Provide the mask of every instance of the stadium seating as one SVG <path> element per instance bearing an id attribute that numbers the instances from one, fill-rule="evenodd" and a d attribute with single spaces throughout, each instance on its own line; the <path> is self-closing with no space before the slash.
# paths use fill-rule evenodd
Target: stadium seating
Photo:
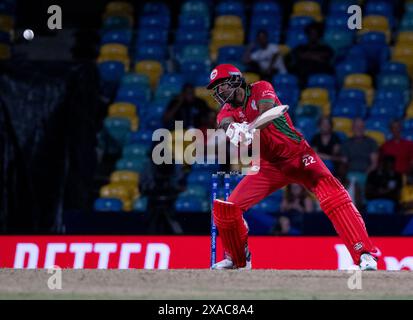
<path id="1" fill-rule="evenodd" d="M 187 0 L 182 3 L 178 17 L 172 17 L 170 7 L 164 2 L 147 2 L 139 8 L 126 2 L 110 2 L 103 13 L 98 68 L 102 81 L 114 83 L 116 91 L 109 105 L 103 128 L 106 144 L 116 149 L 119 156 L 114 167 L 109 183 L 94 204 L 96 212 L 130 210 L 145 212 L 147 208 L 147 197 L 139 198 L 138 180 L 134 179 L 129 190 L 118 175 L 128 171 L 135 178 L 146 169 L 150 162 L 149 156 L 152 132 L 163 125 L 163 115 L 169 102 L 180 92 L 185 82 L 196 86 L 195 94 L 205 100 L 211 109 L 217 110 L 218 105 L 205 87 L 212 67 L 221 63 L 232 63 L 244 72 L 247 84 L 260 80 L 260 75 L 248 71 L 242 60 L 248 42 L 254 41 L 258 30 L 267 30 L 270 41 L 282 48 L 283 57 L 294 48 L 307 42 L 305 27 L 313 21 L 324 22 L 323 41 L 335 50 L 333 74 L 311 74 L 305 84 L 300 83 L 294 74 L 276 74 L 271 81 L 281 102 L 288 105 L 296 127 L 309 141 L 318 130 L 316 121 L 323 115 L 332 115 L 334 128 L 343 138 L 352 137 L 352 121 L 359 116 L 365 120 L 366 134 L 381 144 L 390 137 L 389 122 L 395 118 L 413 119 L 413 103 L 411 99 L 411 79 L 413 75 L 413 5 L 406 3 L 401 20 L 392 1 L 368 0 L 363 3 L 363 30 L 349 30 L 347 9 L 354 1 L 349 0 L 315 1 L 293 1 L 290 10 L 279 2 L 263 0 L 249 3 L 237 0 L 219 0 L 213 7 L 211 1 Z M 208 189 L 211 173 L 220 169 L 215 165 L 194 164 L 188 167 L 187 190 L 179 195 L 175 208 L 178 212 L 207 212 L 209 208 Z M 265 216 L 262 221 L 254 220 L 253 225 L 263 230 L 263 221 L 274 221 L 272 214 L 278 211 L 282 193 L 277 193 L 250 210 L 248 214 L 259 212 Z M 393 212 L 395 207 L 383 200 L 368 201 L 367 213 Z M 11 53 L 10 38 L 6 32 L 0 32 L 0 59 L 9 58 Z M 14 20 L 0 13 L 0 30 L 14 26 Z M 402 135 L 413 140 L 412 122 L 406 119 Z M 172 20 L 177 22 L 176 29 L 172 29 Z M 129 73 L 131 59 L 135 64 Z"/>
<path id="2" fill-rule="evenodd" d="M 393 214 L 395 209 L 395 206 L 393 201 L 384 199 L 379 199 L 375 200 L 371 200 L 367 202 L 367 213 L 372 214 Z"/>

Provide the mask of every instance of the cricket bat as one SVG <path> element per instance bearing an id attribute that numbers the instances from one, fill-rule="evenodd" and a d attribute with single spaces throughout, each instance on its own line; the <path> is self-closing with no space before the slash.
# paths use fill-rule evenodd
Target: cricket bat
<path id="1" fill-rule="evenodd" d="M 289 107 L 288 105 L 280 105 L 270 109 L 259 116 L 253 121 L 252 122 L 248 124 L 248 130 L 250 131 L 259 127 L 277 118 L 282 116 L 284 113 L 288 111 Z"/>

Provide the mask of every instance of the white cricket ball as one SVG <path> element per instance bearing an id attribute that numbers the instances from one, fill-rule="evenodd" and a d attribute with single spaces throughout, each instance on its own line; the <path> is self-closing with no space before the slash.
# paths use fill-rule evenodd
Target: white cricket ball
<path id="1" fill-rule="evenodd" d="M 34 38 L 34 33 L 31 29 L 27 29 L 23 32 L 23 36 L 25 39 L 30 41 L 31 40 Z"/>

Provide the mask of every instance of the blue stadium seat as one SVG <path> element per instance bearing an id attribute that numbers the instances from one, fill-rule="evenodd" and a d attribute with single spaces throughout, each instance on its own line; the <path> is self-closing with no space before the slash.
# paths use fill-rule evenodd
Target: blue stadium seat
<path id="1" fill-rule="evenodd" d="M 189 0 L 184 2 L 181 8 L 181 13 L 184 14 L 196 14 L 200 15 L 209 16 L 209 11 L 208 4 L 204 1 L 193 0 Z"/>
<path id="2" fill-rule="evenodd" d="M 338 83 L 339 86 L 342 86 L 344 79 L 348 74 L 357 73 L 364 73 L 367 71 L 367 67 L 366 62 L 362 59 L 354 59 L 350 60 L 346 60 L 339 63 L 336 68 L 336 76 Z"/>
<path id="3" fill-rule="evenodd" d="M 183 48 L 183 50 L 180 58 L 181 64 L 185 61 L 200 62 L 204 63 L 205 61 L 209 59 L 209 50 L 208 46 L 204 45 L 188 45 Z"/>
<path id="4" fill-rule="evenodd" d="M 347 0 L 349 1 L 332 1 L 329 6 L 329 16 L 332 16 L 338 14 L 347 14 L 348 7 L 353 4 L 353 1 L 351 0 Z"/>
<path id="5" fill-rule="evenodd" d="M 155 95 L 155 101 L 164 100 L 170 101 L 171 99 L 180 94 L 182 88 L 180 85 L 172 84 L 160 84 L 156 90 Z"/>
<path id="6" fill-rule="evenodd" d="M 295 75 L 291 74 L 278 74 L 273 77 L 272 82 L 273 86 L 276 88 L 282 87 L 286 86 L 290 88 L 298 88 L 298 79 Z"/>
<path id="7" fill-rule="evenodd" d="M 98 212 L 118 212 L 122 211 L 123 205 L 122 201 L 120 199 L 112 198 L 99 198 L 95 200 L 94 205 L 94 210 Z"/>
<path id="8" fill-rule="evenodd" d="M 227 1 L 223 1 L 218 4 L 215 10 L 217 16 L 224 15 L 233 15 L 241 17 L 242 20 L 245 19 L 245 7 L 244 3 L 238 1 L 234 1 L 234 0 L 230 1 L 226 0 Z"/>
<path id="9" fill-rule="evenodd" d="M 413 31 L 413 15 L 407 16 L 409 15 L 405 15 L 402 20 L 400 24 L 399 31 Z"/>
<path id="10" fill-rule="evenodd" d="M 380 131 L 384 133 L 387 137 L 390 132 L 389 129 L 389 125 L 390 119 L 381 118 L 373 117 L 369 117 L 365 122 L 365 126 L 366 130 L 371 130 Z"/>
<path id="11" fill-rule="evenodd" d="M 137 50 L 135 56 L 135 60 L 152 60 L 163 61 L 167 56 L 167 49 L 165 45 L 153 44 L 147 44 L 143 45 L 139 45 L 137 46 Z"/>
<path id="12" fill-rule="evenodd" d="M 403 130 L 413 131 L 413 119 L 405 119 L 403 123 Z"/>
<path id="13" fill-rule="evenodd" d="M 380 32 L 368 32 L 360 36 L 360 44 L 359 44 L 364 51 L 370 69 L 376 72 L 385 61 L 387 61 L 390 55 L 390 50 L 386 42 L 386 38 L 384 33 Z"/>
<path id="14" fill-rule="evenodd" d="M 167 45 L 167 40 L 168 34 L 165 30 L 151 29 L 141 29 L 138 34 L 138 39 L 136 45 L 136 47 L 142 46 L 150 44 L 159 45 Z"/>
<path id="15" fill-rule="evenodd" d="M 195 197 L 189 197 L 181 198 L 179 196 L 175 203 L 175 210 L 178 212 L 207 212 L 210 210 L 210 206 L 209 201 L 205 200 Z"/>
<path id="16" fill-rule="evenodd" d="M 345 13 L 338 13 L 330 15 L 326 17 L 326 31 L 331 31 L 329 32 L 336 31 L 346 31 L 350 33 L 354 33 L 353 31 L 348 29 L 348 18 L 349 16 L 346 11 Z"/>
<path id="17" fill-rule="evenodd" d="M 364 15 L 379 15 L 387 17 L 388 20 L 391 28 L 395 27 L 394 8 L 393 3 L 388 1 L 368 1 L 364 9 Z"/>
<path id="18" fill-rule="evenodd" d="M 341 89 L 338 95 L 338 99 L 339 101 L 350 102 L 354 104 L 355 105 L 366 105 L 366 99 L 365 92 L 361 90 L 357 89 Z"/>
<path id="19" fill-rule="evenodd" d="M 209 73 L 210 71 L 210 66 L 208 63 L 202 62 L 197 61 L 197 62 L 190 61 L 186 61 L 186 62 L 181 64 L 180 67 L 180 72 L 185 75 L 185 77 L 186 81 L 192 83 L 196 81 L 198 75 L 201 74 Z"/>
<path id="20" fill-rule="evenodd" d="M 162 75 L 160 79 L 159 85 L 167 85 L 165 84 L 171 85 L 175 85 L 181 87 L 184 85 L 185 81 L 184 75 L 179 73 L 166 73 Z"/>
<path id="21" fill-rule="evenodd" d="M 147 158 L 139 158 L 133 157 L 135 158 L 122 158 L 117 161 L 115 166 L 117 171 L 118 170 L 124 170 L 137 172 L 139 173 L 144 172 L 149 162 Z"/>
<path id="22" fill-rule="evenodd" d="M 279 4 L 277 2 L 269 1 L 256 1 L 258 2 L 253 2 L 252 9 L 252 16 L 258 16 L 266 14 L 270 14 L 278 18 L 282 15 L 282 11 Z"/>
<path id="23" fill-rule="evenodd" d="M 108 137 L 109 141 L 108 140 L 109 145 L 113 145 L 114 147 L 123 146 L 127 142 L 130 129 L 131 125 L 129 119 L 120 117 L 108 117 L 104 119 L 104 129 Z"/>
<path id="24" fill-rule="evenodd" d="M 399 118 L 403 116 L 403 110 L 399 108 L 401 107 L 390 105 L 386 103 L 379 101 L 380 102 L 375 102 L 370 109 L 370 116 L 376 118 L 391 119 L 395 119 Z"/>
<path id="25" fill-rule="evenodd" d="M 257 28 L 261 28 L 261 29 L 265 28 L 269 28 L 279 30 L 281 26 L 281 19 L 277 19 L 273 14 L 260 14 L 262 15 L 253 16 L 251 22 L 251 26 L 253 29 Z"/>
<path id="26" fill-rule="evenodd" d="M 345 117 L 353 119 L 357 117 L 362 117 L 362 118 L 366 115 L 367 111 L 367 106 L 362 104 L 354 103 L 354 101 L 351 101 L 341 100 L 334 103 L 332 110 L 332 116 L 335 117 Z"/>
<path id="27" fill-rule="evenodd" d="M 134 86 L 128 85 L 123 85 L 118 91 L 115 100 L 115 102 L 129 102 L 138 105 L 141 103 L 145 103 L 149 101 L 150 99 L 150 92 L 147 88 L 143 87 Z"/>
<path id="28" fill-rule="evenodd" d="M 170 16 L 166 15 L 159 15 L 155 14 L 157 15 L 149 15 L 141 16 L 139 23 L 139 29 L 147 29 L 149 28 L 161 30 L 168 30 L 170 23 Z"/>
<path id="29" fill-rule="evenodd" d="M 181 31 L 185 31 L 187 32 L 192 31 L 196 32 L 203 31 L 208 31 L 210 25 L 209 16 L 202 15 L 188 14 L 181 14 L 179 17 L 179 28 Z"/>
<path id="30" fill-rule="evenodd" d="M 259 31 L 264 30 L 266 31 L 268 35 L 268 39 L 269 43 L 273 43 L 276 44 L 280 43 L 281 37 L 281 30 L 277 29 L 272 28 L 274 27 L 268 26 L 262 26 L 264 27 L 254 26 L 256 27 L 251 27 L 249 32 L 248 41 L 251 42 L 255 41 L 258 33 Z"/>
<path id="31" fill-rule="evenodd" d="M 128 46 L 130 43 L 132 38 L 132 34 L 131 30 L 108 30 L 103 34 L 101 42 L 102 45 L 109 43 L 119 43 Z"/>
<path id="32" fill-rule="evenodd" d="M 279 87 L 274 87 L 277 95 L 281 103 L 289 105 L 291 110 L 289 113 L 294 112 L 294 108 L 298 105 L 299 98 L 300 96 L 300 92 L 298 88 L 291 88 L 283 87 L 277 88 Z"/>
<path id="33" fill-rule="evenodd" d="M 377 84 L 379 89 L 401 90 L 408 90 L 410 86 L 410 82 L 408 76 L 407 76 L 400 74 L 387 74 L 383 71 L 378 77 L 378 79 Z"/>
<path id="34" fill-rule="evenodd" d="M 162 2 L 146 2 L 143 8 L 143 14 L 146 15 L 164 15 L 168 16 L 170 15 L 170 11 L 168 6 L 164 3 Z"/>
<path id="35" fill-rule="evenodd" d="M 327 89 L 329 92 L 330 101 L 334 101 L 335 97 L 336 87 L 335 80 L 334 76 L 327 74 L 314 74 L 309 76 L 308 81 L 308 87 L 312 88 L 313 87 L 318 87 Z"/>
<path id="36" fill-rule="evenodd" d="M 313 118 L 305 117 L 299 117 L 295 118 L 295 126 L 304 136 L 307 140 L 311 140 L 313 136 L 317 133 L 318 130 L 317 125 Z"/>
<path id="37" fill-rule="evenodd" d="M 350 32 L 346 31 L 332 30 L 328 29 L 324 34 L 323 38 L 326 44 L 330 45 L 332 49 L 334 49 L 337 55 L 341 56 L 345 54 L 347 50 L 351 47 L 354 38 L 354 34 Z"/>
<path id="38" fill-rule="evenodd" d="M 128 73 L 123 76 L 121 80 L 121 85 L 124 86 L 132 85 L 134 86 L 138 86 L 149 89 L 150 87 L 149 77 L 148 76 L 144 74 L 134 73 Z"/>
<path id="39" fill-rule="evenodd" d="M 190 184 L 202 184 L 208 186 L 211 179 L 211 172 L 209 171 L 194 171 L 190 172 L 187 178 L 187 183 Z"/>
<path id="40" fill-rule="evenodd" d="M 196 185 L 187 185 L 187 186 L 186 190 L 178 195 L 181 197 L 196 197 L 206 199 L 208 199 L 209 195 L 209 189 L 208 189 L 204 186 L 194 184 Z"/>
<path id="41" fill-rule="evenodd" d="M 306 26 L 314 22 L 314 19 L 312 17 L 308 16 L 296 16 L 290 18 L 288 28 L 289 30 L 304 31 Z"/>
<path id="42" fill-rule="evenodd" d="M 319 106 L 309 105 L 302 105 L 297 108 L 296 108 L 294 113 L 295 115 L 295 117 L 306 117 L 311 118 L 316 122 L 319 120 L 322 115 L 322 111 L 320 107 Z"/>
<path id="43" fill-rule="evenodd" d="M 275 214 L 279 212 L 280 210 L 281 201 L 277 199 L 273 198 L 265 198 L 257 204 L 250 209 L 253 212 L 260 214 L 260 213 Z"/>
<path id="44" fill-rule="evenodd" d="M 192 44 L 197 45 L 207 45 L 209 40 L 209 35 L 208 31 L 204 31 L 188 30 L 181 29 L 176 32 L 175 37 L 175 46 L 180 47 L 178 46 L 183 46 Z"/>
<path id="45" fill-rule="evenodd" d="M 106 82 L 119 82 L 123 76 L 125 72 L 125 68 L 122 62 L 116 61 L 106 61 L 98 64 L 99 73 L 102 80 Z"/>
<path id="46" fill-rule="evenodd" d="M 292 49 L 300 45 L 306 44 L 308 42 L 308 38 L 305 32 L 303 31 L 288 30 L 287 35 L 286 44 Z"/>
<path id="47" fill-rule="evenodd" d="M 131 27 L 129 19 L 125 17 L 115 16 L 109 16 L 104 20 L 103 25 L 103 30 L 113 30 L 128 29 Z"/>
<path id="48" fill-rule="evenodd" d="M 143 157 L 147 157 L 149 154 L 150 150 L 148 146 L 143 144 L 135 143 L 134 144 L 130 144 L 125 146 L 122 153 L 124 158 Z"/>
<path id="49" fill-rule="evenodd" d="M 405 64 L 403 63 L 391 61 L 388 61 L 381 66 L 380 73 L 382 73 L 385 75 L 394 74 L 398 74 L 408 76 L 407 68 Z"/>
<path id="50" fill-rule="evenodd" d="M 219 171 L 220 165 L 216 163 L 210 164 L 206 163 L 206 161 L 203 163 L 194 163 L 191 167 L 192 171 L 204 171 L 215 172 Z"/>
<path id="51" fill-rule="evenodd" d="M 245 48 L 244 46 L 223 46 L 225 47 L 221 47 L 218 51 L 218 64 L 224 63 L 226 62 L 239 61 L 241 60 L 244 54 Z"/>
<path id="52" fill-rule="evenodd" d="M 196 75 L 193 79 L 194 83 L 193 81 L 194 86 L 199 86 L 206 87 L 210 80 L 210 72 L 208 71 L 204 71 L 206 72 L 202 72 Z"/>
<path id="53" fill-rule="evenodd" d="M 130 132 L 129 137 L 129 143 L 138 143 L 146 145 L 151 145 L 152 143 L 152 134 L 153 132 L 149 130 L 139 130 L 135 132 Z"/>
<path id="54" fill-rule="evenodd" d="M 147 211 L 148 199 L 147 197 L 141 197 L 137 199 L 136 199 L 133 204 L 133 211 L 144 213 Z"/>
<path id="55" fill-rule="evenodd" d="M 370 214 L 394 214 L 395 212 L 395 205 L 393 201 L 385 199 L 375 199 L 377 200 L 373 200 L 367 201 L 367 213 Z"/>

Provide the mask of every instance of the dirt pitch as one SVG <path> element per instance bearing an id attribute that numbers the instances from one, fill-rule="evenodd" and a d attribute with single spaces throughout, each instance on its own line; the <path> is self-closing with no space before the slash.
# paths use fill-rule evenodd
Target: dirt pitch
<path id="1" fill-rule="evenodd" d="M 413 299 L 413 272 L 405 271 L 397 271 L 362 272 L 362 290 L 350 290 L 347 285 L 350 274 L 344 271 L 318 271 L 254 270 L 250 271 L 168 270 L 62 270 L 62 290 L 49 290 L 47 285 L 50 274 L 45 270 L 24 270 L 0 269 L 0 299 L 255 299 L 388 299 Z"/>

